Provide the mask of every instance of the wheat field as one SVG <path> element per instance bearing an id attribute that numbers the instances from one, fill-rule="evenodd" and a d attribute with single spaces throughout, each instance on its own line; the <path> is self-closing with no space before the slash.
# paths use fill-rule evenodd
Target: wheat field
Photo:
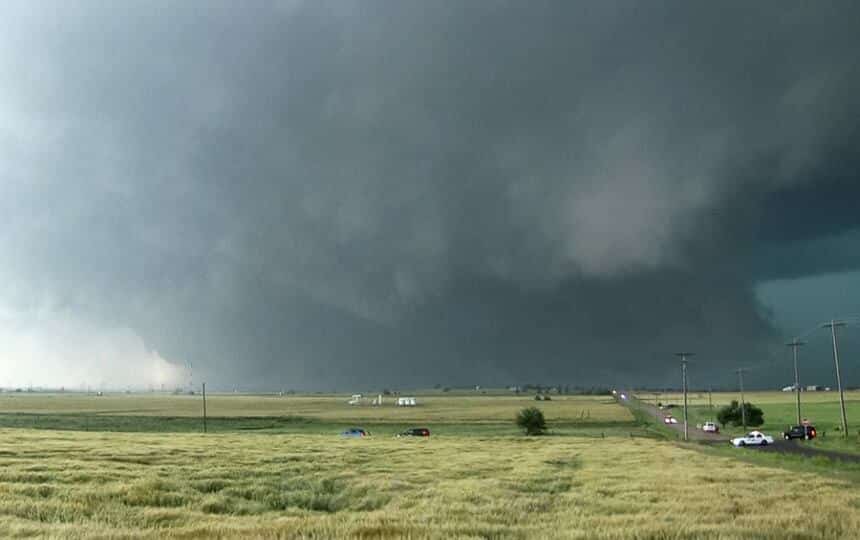
<path id="1" fill-rule="evenodd" d="M 851 482 L 807 473 L 794 473 L 724 457 L 716 457 L 655 440 L 624 437 L 590 438 L 564 437 L 435 437 L 428 440 L 408 440 L 380 437 L 352 440 L 323 435 L 86 433 L 27 430 L 0 430 L 0 537 L 91 538 L 713 538 L 855 538 L 860 526 L 860 487 Z"/>
<path id="2" fill-rule="evenodd" d="M 370 406 L 368 400 L 361 406 L 347 406 L 348 395 L 269 395 L 215 394 L 207 397 L 207 411 L 211 417 L 260 417 L 293 416 L 319 421 L 354 422 L 459 422 L 480 423 L 509 422 L 520 408 L 536 403 L 530 395 L 509 395 L 495 396 L 473 395 L 418 395 L 418 407 L 394 407 L 394 397 L 385 397 L 383 407 Z M 202 414 L 202 396 L 151 394 L 110 394 L 102 396 L 79 394 L 6 393 L 0 395 L 0 415 L 13 413 L 38 414 L 78 414 L 134 416 L 195 417 Z M 615 403 L 611 396 L 571 396 L 553 396 L 552 401 L 541 401 L 540 405 L 549 420 L 559 422 L 612 422 L 633 420 L 630 413 Z"/>

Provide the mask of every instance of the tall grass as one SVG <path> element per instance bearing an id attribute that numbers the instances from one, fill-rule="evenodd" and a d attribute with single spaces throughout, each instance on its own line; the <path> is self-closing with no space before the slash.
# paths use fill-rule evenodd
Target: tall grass
<path id="1" fill-rule="evenodd" d="M 860 488 L 855 484 L 807 473 L 787 474 L 784 470 L 691 451 L 663 442 L 628 437 L 586 438 L 562 437 L 444 437 L 418 441 L 380 437 L 350 441 L 322 435 L 219 434 L 215 435 L 58 432 L 26 430 L 0 430 L 0 537 L 35 536 L 58 538 L 110 537 L 175 538 L 322 538 L 345 537 L 378 538 L 855 538 L 860 526 Z"/>

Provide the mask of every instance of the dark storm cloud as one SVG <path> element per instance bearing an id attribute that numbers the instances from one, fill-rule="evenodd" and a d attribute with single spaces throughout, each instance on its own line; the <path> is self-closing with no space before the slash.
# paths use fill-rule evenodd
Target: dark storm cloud
<path id="1" fill-rule="evenodd" d="M 851 3 L 726 5 L 542 2 L 284 2 L 238 6 L 227 2 L 6 4 L 0 30 L 0 141 L 3 301 L 10 313 L 57 309 L 98 325 L 129 327 L 169 359 L 194 362 L 196 371 L 219 385 L 341 387 L 346 384 L 494 383 L 531 378 L 587 383 L 614 381 L 620 375 L 659 383 L 675 370 L 671 352 L 678 347 L 710 351 L 709 369 L 769 353 L 778 334 L 751 294 L 756 281 L 784 275 L 783 266 L 759 255 L 803 245 L 849 242 L 858 223 L 843 189 L 816 190 L 842 183 L 855 194 L 856 118 L 860 117 L 857 10 Z M 835 268 L 800 262 L 794 275 Z M 848 255 L 833 263 L 841 269 L 859 264 Z M 798 228 L 797 210 L 810 226 Z"/>
<path id="2" fill-rule="evenodd" d="M 860 268 L 860 183 L 857 176 L 860 160 L 855 154 L 829 157 L 822 164 L 822 169 L 812 176 L 815 180 L 792 189 L 771 194 L 761 207 L 758 235 L 762 245 L 754 257 L 755 275 L 767 279 L 785 279 L 832 272 L 842 272 Z"/>

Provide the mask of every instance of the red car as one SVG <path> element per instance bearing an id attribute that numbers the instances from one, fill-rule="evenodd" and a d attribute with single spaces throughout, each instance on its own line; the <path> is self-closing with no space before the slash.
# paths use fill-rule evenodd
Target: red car
<path id="1" fill-rule="evenodd" d="M 430 433 L 429 429 L 425 428 L 411 428 L 397 435 L 399 437 L 429 437 Z"/>

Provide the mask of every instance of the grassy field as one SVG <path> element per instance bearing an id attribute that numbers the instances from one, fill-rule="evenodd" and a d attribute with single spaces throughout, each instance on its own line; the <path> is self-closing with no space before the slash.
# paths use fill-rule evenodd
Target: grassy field
<path id="1" fill-rule="evenodd" d="M 488 422 L 508 421 L 524 403 L 533 404 L 533 397 L 528 395 L 492 396 L 446 396 L 440 395 L 418 396 L 418 407 L 393 407 L 394 398 L 386 398 L 387 404 L 377 407 L 368 405 L 352 406 L 347 404 L 349 397 L 344 395 L 307 396 L 247 395 L 207 395 L 207 407 L 209 415 L 215 417 L 252 417 L 297 416 L 319 420 L 358 421 L 363 420 L 381 422 L 402 420 Z M 12 394 L 0 394 L 0 413 L 14 412 L 43 414 L 58 413 L 86 413 L 109 415 L 198 417 L 202 412 L 202 398 L 198 396 L 180 396 L 157 394 L 120 394 L 100 396 L 81 394 Z M 549 420 L 576 421 L 587 419 L 595 421 L 616 421 L 630 418 L 628 413 L 616 406 L 610 396 L 554 396 L 552 401 L 540 403 Z"/>
<path id="2" fill-rule="evenodd" d="M 682 447 L 654 436 L 655 431 L 607 396 L 560 396 L 547 403 L 516 395 L 421 395 L 416 408 L 348 406 L 345 396 L 275 396 L 215 395 L 208 400 L 210 434 L 200 434 L 200 396 L 41 394 L 14 393 L 0 396 L 0 427 L 0 441 L 0 537 L 79 538 L 641 538 L 853 538 L 860 527 L 860 467 L 771 455 L 733 454 L 722 448 Z M 547 414 L 551 436 L 528 438 L 521 435 L 511 421 L 517 410 L 535 404 Z M 396 439 L 391 435 L 411 425 L 431 426 L 430 440 Z M 371 427 L 374 437 L 342 440 L 337 431 L 352 423 Z"/>
<path id="3" fill-rule="evenodd" d="M 355 424 L 387 434 L 418 423 L 448 432 L 514 434 L 512 419 L 521 408 L 538 403 L 531 396 L 437 395 L 418 396 L 418 407 L 395 407 L 390 397 L 387 405 L 379 407 L 368 405 L 352 406 L 347 404 L 348 396 L 283 396 L 215 395 L 207 397 L 208 428 L 215 431 L 259 430 L 306 433 L 336 430 Z M 202 400 L 200 396 L 179 396 L 152 394 L 110 395 L 12 393 L 0 395 L 0 427 L 15 427 L 104 431 L 201 431 Z M 548 421 L 558 429 L 632 426 L 633 418 L 627 410 L 616 405 L 610 396 L 555 396 L 551 402 L 538 402 Z"/>
<path id="4" fill-rule="evenodd" d="M 843 438 L 840 428 L 839 392 L 801 392 L 802 415 L 812 423 L 824 437 L 812 442 L 814 446 L 843 451 L 860 452 L 860 391 L 845 392 L 846 412 L 849 422 L 849 438 Z M 778 437 L 788 426 L 796 424 L 795 394 L 790 392 L 745 392 L 745 400 L 763 409 L 765 424 L 758 429 Z M 696 392 L 688 395 L 690 423 L 696 425 L 715 417 L 708 405 L 708 394 Z M 734 400 L 740 400 L 739 393 L 712 393 L 712 399 L 714 411 Z M 671 403 L 682 406 L 684 397 L 680 394 L 662 394 L 655 399 L 663 403 Z M 653 404 L 655 400 L 654 395 L 649 393 L 637 393 L 645 402 Z M 741 434 L 742 427 L 723 429 L 727 434 Z M 673 415 L 680 419 L 683 415 L 682 408 L 678 408 L 673 411 Z"/>
<path id="5" fill-rule="evenodd" d="M 787 481 L 786 471 L 693 451 L 655 440 L 611 437 L 605 439 L 500 437 L 405 440 L 382 438 L 347 440 L 319 435 L 235 434 L 218 435 L 51 432 L 32 430 L 0 430 L 0 537 L 271 538 L 395 537 L 476 538 L 854 538 L 860 527 L 860 487 L 854 482 L 800 472 Z"/>

